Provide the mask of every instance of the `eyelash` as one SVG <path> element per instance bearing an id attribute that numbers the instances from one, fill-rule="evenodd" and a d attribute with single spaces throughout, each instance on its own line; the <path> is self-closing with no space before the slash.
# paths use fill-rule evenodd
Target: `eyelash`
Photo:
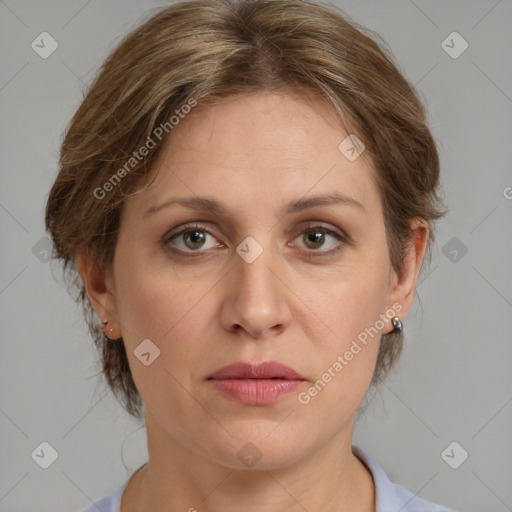
<path id="1" fill-rule="evenodd" d="M 168 233 L 162 238 L 162 242 L 166 249 L 174 254 L 186 257 L 201 257 L 210 250 L 194 251 L 184 251 L 180 249 L 169 248 L 169 243 L 184 234 L 195 231 L 203 231 L 215 238 L 208 230 L 205 226 L 195 223 L 193 224 L 185 225 L 178 231 L 174 232 L 172 231 Z M 309 223 L 295 238 L 305 233 L 314 231 L 333 236 L 342 243 L 337 248 L 326 251 L 302 250 L 307 258 L 311 258 L 331 256 L 342 250 L 343 246 L 349 243 L 348 236 L 340 234 L 324 226 L 313 223 Z"/>

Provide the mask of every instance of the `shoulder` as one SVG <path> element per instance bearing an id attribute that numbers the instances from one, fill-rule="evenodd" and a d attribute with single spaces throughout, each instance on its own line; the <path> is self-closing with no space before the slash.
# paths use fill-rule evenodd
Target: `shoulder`
<path id="1" fill-rule="evenodd" d="M 111 494 L 100 499 L 91 504 L 88 508 L 85 509 L 81 512 L 120 512 L 120 506 L 121 498 L 123 491 L 126 486 L 128 481 L 126 481 L 120 486 Z"/>
<path id="2" fill-rule="evenodd" d="M 375 484 L 376 496 L 376 512 L 454 512 L 451 510 L 438 504 L 422 499 L 415 495 L 407 489 L 390 481 L 380 464 L 368 454 L 359 448 L 353 446 L 352 451 L 366 466 L 372 475 Z"/>

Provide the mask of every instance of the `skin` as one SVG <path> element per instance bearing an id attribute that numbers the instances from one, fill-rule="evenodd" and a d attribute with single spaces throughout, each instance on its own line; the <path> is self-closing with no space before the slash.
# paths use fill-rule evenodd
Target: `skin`
<path id="1" fill-rule="evenodd" d="M 422 219 L 410 220 L 416 236 L 404 258 L 404 272 L 400 278 L 392 271 L 386 241 L 382 205 L 366 154 L 350 162 L 337 148 L 348 135 L 326 102 L 309 94 L 283 91 L 253 93 L 224 99 L 216 105 L 198 106 L 175 128 L 160 159 L 157 179 L 150 188 L 126 200 L 112 268 L 102 272 L 84 254 L 78 257 L 78 269 L 100 320 L 109 319 L 110 338 L 123 337 L 135 382 L 144 402 L 149 454 L 149 464 L 133 476 L 123 494 L 121 510 L 231 511 L 376 510 L 372 475 L 351 450 L 355 414 L 369 388 L 379 347 L 379 333 L 306 405 L 298 402 L 298 393 L 309 389 L 350 346 L 357 335 L 398 302 L 402 321 L 410 309 L 426 245 L 428 226 Z M 308 380 L 296 391 L 265 407 L 237 403 L 220 394 L 205 379 L 216 370 L 233 362 L 277 360 L 295 369 Z M 324 205 L 285 215 L 280 210 L 291 201 L 336 191 L 362 203 L 364 211 L 346 204 Z M 145 217 L 142 212 L 172 197 L 207 196 L 225 204 L 226 215 L 171 205 Z M 144 339 L 150 339 L 161 350 L 160 356 L 145 367 L 133 352 Z M 255 239 L 264 252 L 249 264 L 235 250 L 248 235 Z M 161 239 L 174 228 L 199 222 L 205 241 L 186 234 L 165 243 Z M 247 442 L 252 442 L 263 456 L 253 468 L 246 467 L 236 455 Z M 345 243 L 328 234 L 316 242 L 310 223 L 349 237 Z M 389 318 L 380 332 L 390 332 L 393 328 Z M 169 247 L 189 252 L 181 256 L 170 252 Z M 186 255 L 203 250 L 203 254 L 195 258 Z"/>

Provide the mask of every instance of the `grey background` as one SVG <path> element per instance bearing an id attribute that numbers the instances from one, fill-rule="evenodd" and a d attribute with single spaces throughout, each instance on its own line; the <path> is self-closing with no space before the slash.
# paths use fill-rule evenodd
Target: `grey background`
<path id="1" fill-rule="evenodd" d="M 511 228 L 512 200 L 512 79 L 512 1 L 339 0 L 336 4 L 357 21 L 378 32 L 388 42 L 402 71 L 418 88 L 428 106 L 430 125 L 438 143 L 442 161 L 443 184 L 450 213 L 439 225 L 432 263 L 421 277 L 415 306 L 404 322 L 407 344 L 401 363 L 381 389 L 357 428 L 354 442 L 378 459 L 392 479 L 427 499 L 467 512 L 502 512 L 512 509 L 512 389 L 510 320 L 512 316 Z M 74 305 L 61 280 L 59 266 L 45 262 L 44 203 L 57 171 L 57 153 L 63 130 L 79 104 L 94 72 L 122 35 L 135 26 L 148 11 L 166 3 L 161 1 L 0 0 L 1 73 L 0 84 L 1 173 L 0 192 L 1 257 L 0 274 L 1 333 L 0 412 L 0 511 L 79 511 L 119 485 L 146 459 L 145 429 L 124 412 L 106 388 L 97 384 L 98 359 L 78 307 Z M 440 455 L 453 440 L 469 453 L 469 459 L 453 470 Z M 60 46 L 44 60 L 30 46 L 42 31 L 48 31 Z M 440 44 L 455 30 L 470 44 L 467 50 L 454 60 Z M 30 456 L 46 440 L 58 453 L 58 459 L 45 470 Z M 461 447 L 449 453 L 452 464 L 461 459 Z M 447 43 L 460 49 L 459 42 Z"/>

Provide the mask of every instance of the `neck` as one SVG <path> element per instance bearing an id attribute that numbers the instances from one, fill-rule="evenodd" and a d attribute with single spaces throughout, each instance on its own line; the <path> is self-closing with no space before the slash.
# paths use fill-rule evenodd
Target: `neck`
<path id="1" fill-rule="evenodd" d="M 272 469 L 233 469 L 220 464 L 211 458 L 185 447 L 158 427 L 151 416 L 146 414 L 149 459 L 148 464 L 134 475 L 125 489 L 121 503 L 121 512 L 131 512 L 137 510 L 155 510 L 200 512 L 206 510 L 213 512 L 232 512 L 242 510 L 249 512 L 302 512 L 306 510 L 321 510 L 331 512 L 343 510 L 357 510 L 361 512 L 375 512 L 375 496 L 373 479 L 367 468 L 352 452 L 352 421 L 349 436 L 341 432 L 319 449 L 286 466 Z"/>

